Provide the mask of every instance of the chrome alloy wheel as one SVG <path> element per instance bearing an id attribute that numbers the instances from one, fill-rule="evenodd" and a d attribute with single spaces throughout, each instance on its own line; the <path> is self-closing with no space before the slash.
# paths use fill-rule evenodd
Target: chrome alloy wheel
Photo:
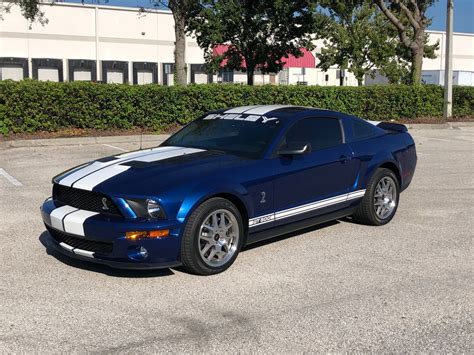
<path id="1" fill-rule="evenodd" d="M 236 218 L 232 212 L 223 209 L 219 209 L 209 214 L 204 220 L 200 227 L 199 234 L 199 249 L 201 258 L 208 266 L 219 267 L 228 262 L 236 252 L 239 239 L 239 226 Z"/>
<path id="2" fill-rule="evenodd" d="M 374 207 L 377 217 L 383 220 L 391 216 L 391 215 L 395 209 L 397 202 L 397 189 L 395 181 L 389 176 L 384 176 L 378 183 L 375 190 L 374 199 Z"/>

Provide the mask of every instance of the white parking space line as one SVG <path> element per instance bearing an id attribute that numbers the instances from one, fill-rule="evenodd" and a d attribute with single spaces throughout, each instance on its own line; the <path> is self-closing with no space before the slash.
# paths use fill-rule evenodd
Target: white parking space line
<path id="1" fill-rule="evenodd" d="M 106 146 L 120 151 L 127 152 L 128 152 L 128 150 L 118 147 L 117 147 L 113 145 L 107 144 L 103 144 L 101 145 Z"/>
<path id="2" fill-rule="evenodd" d="M 16 179 L 5 171 L 3 168 L 0 168 L 0 175 L 3 175 L 12 185 L 17 186 L 23 186 L 23 184 Z"/>
<path id="3" fill-rule="evenodd" d="M 436 138 L 430 138 L 432 137 L 428 138 L 428 140 L 431 140 L 445 142 L 453 142 L 453 140 L 444 139 Z"/>

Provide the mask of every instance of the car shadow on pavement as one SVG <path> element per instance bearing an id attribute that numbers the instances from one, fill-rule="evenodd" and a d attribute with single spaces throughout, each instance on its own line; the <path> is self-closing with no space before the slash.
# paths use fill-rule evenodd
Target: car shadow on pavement
<path id="1" fill-rule="evenodd" d="M 246 246 L 242 250 L 243 252 L 266 245 L 278 242 L 299 235 L 311 232 L 341 223 L 339 220 L 335 220 L 308 227 L 292 232 L 275 237 L 273 237 L 257 242 L 251 244 Z"/>
<path id="2" fill-rule="evenodd" d="M 105 274 L 114 277 L 136 278 L 159 277 L 175 275 L 174 273 L 170 268 L 164 269 L 140 270 L 133 270 L 115 269 L 106 265 L 96 264 L 76 259 L 74 259 L 62 254 L 48 246 L 47 237 L 49 234 L 46 230 L 39 236 L 39 240 L 46 250 L 47 254 L 53 257 L 59 261 L 69 266 L 89 271 Z"/>

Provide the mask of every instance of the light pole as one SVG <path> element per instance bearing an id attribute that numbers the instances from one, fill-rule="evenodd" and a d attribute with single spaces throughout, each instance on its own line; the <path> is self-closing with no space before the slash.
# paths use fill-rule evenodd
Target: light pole
<path id="1" fill-rule="evenodd" d="M 445 66 L 444 95 L 444 118 L 447 119 L 452 117 L 452 84 L 453 78 L 452 71 L 452 67 L 453 27 L 453 6 L 454 0 L 447 0 L 447 7 L 446 30 L 446 43 Z"/>

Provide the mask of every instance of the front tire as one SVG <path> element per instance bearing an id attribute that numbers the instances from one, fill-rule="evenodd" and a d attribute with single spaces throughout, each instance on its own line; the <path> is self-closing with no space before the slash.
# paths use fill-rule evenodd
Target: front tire
<path id="1" fill-rule="evenodd" d="M 391 221 L 395 214 L 398 207 L 399 197 L 399 183 L 397 177 L 391 170 L 384 168 L 378 168 L 369 182 L 364 196 L 353 217 L 357 221 L 364 224 L 379 226 L 384 225 Z"/>
<path id="2" fill-rule="evenodd" d="M 241 249 L 244 237 L 244 228 L 241 215 L 239 211 L 234 204 L 227 200 L 222 198 L 211 198 L 203 203 L 194 210 L 186 223 L 182 239 L 181 256 L 181 260 L 185 269 L 192 273 L 202 275 L 210 275 L 222 272 L 231 266 Z"/>

